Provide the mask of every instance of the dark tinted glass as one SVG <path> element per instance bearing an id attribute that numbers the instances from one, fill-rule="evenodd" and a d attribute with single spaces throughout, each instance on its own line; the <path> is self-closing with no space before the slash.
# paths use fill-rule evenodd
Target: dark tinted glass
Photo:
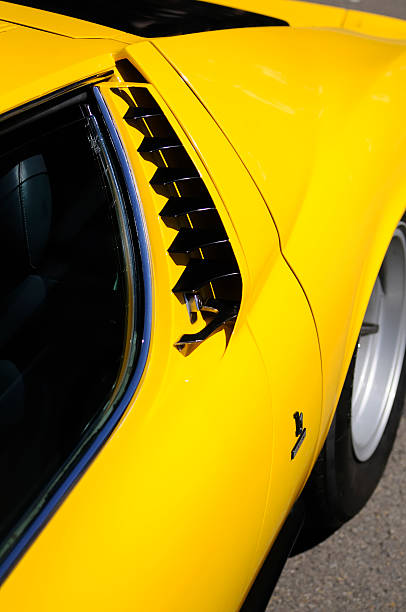
<path id="1" fill-rule="evenodd" d="M 122 230 L 117 217 L 117 202 L 88 110 L 85 105 L 74 105 L 18 128 L 19 118 L 15 119 L 16 128 L 3 135 L 0 164 L 0 530 L 2 540 L 23 516 L 31 513 L 40 492 L 42 496 L 95 425 L 112 407 L 112 397 L 122 372 L 128 325 L 127 316 L 128 296 L 125 258 L 121 245 Z"/>
<path id="2" fill-rule="evenodd" d="M 132 3 L 121 0 L 115 0 L 113 9 L 111 2 L 97 2 L 86 0 L 71 2 L 61 2 L 57 0 L 27 0 L 16 3 L 81 19 L 121 30 L 132 34 L 147 37 L 172 36 L 206 31 L 221 30 L 234 28 L 257 27 L 288 26 L 287 21 L 245 10 L 241 10 L 212 3 L 194 0 L 138 0 Z"/>

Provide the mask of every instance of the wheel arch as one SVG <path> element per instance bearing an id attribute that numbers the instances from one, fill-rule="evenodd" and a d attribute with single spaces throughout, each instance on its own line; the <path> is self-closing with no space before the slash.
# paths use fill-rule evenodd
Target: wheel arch
<path id="1" fill-rule="evenodd" d="M 362 323 L 375 282 L 394 232 L 400 220 L 406 211 L 406 151 L 403 159 L 399 160 L 398 179 L 390 177 L 383 189 L 386 196 L 382 201 L 382 207 L 379 215 L 373 219 L 373 230 L 366 245 L 365 241 L 360 251 L 360 256 L 363 260 L 357 280 L 357 288 L 351 305 L 347 303 L 348 313 L 348 325 L 345 332 L 345 341 L 340 370 L 337 374 L 337 384 L 333 395 L 330 387 L 330 393 L 328 387 L 326 367 L 325 349 L 321 345 L 321 354 L 323 366 L 324 388 L 323 415 L 319 440 L 315 455 L 315 459 L 320 452 L 332 422 L 360 332 Z M 400 171 L 403 167 L 404 172 L 402 177 Z"/>
<path id="2" fill-rule="evenodd" d="M 340 389 L 342 388 L 360 332 L 362 323 L 375 282 L 389 245 L 396 227 L 406 210 L 406 179 L 402 179 L 399 185 L 388 186 L 388 197 L 381 208 L 385 211 L 378 220 L 375 232 L 371 237 L 369 248 L 365 255 L 364 264 L 359 279 L 358 290 L 354 302 L 347 334 L 346 345 L 340 378 Z M 406 166 L 406 151 L 404 165 Z"/>

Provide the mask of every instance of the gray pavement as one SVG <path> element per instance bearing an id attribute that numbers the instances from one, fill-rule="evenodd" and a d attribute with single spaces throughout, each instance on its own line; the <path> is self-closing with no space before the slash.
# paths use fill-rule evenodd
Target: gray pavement
<path id="1" fill-rule="evenodd" d="M 327 540 L 311 550 L 288 560 L 266 612 L 289 612 L 295 610 L 329 612 L 354 612 L 394 610 L 406 612 L 406 409 L 393 451 L 382 479 L 373 496 L 361 513 Z M 324 3 L 359 10 L 367 10 L 406 19 L 406 0 L 332 0 Z"/>
<path id="2" fill-rule="evenodd" d="M 311 550 L 288 560 L 266 612 L 289 612 L 295 610 L 329 612 L 355 612 L 397 610 L 406 612 L 406 413 L 402 419 L 394 448 L 383 477 L 370 501 L 358 515 L 327 540 Z"/>
<path id="3" fill-rule="evenodd" d="M 406 0 L 331 0 L 327 1 L 319 0 L 308 0 L 306 1 L 317 3 L 330 5 L 357 10 L 363 10 L 405 19 L 406 17 Z"/>

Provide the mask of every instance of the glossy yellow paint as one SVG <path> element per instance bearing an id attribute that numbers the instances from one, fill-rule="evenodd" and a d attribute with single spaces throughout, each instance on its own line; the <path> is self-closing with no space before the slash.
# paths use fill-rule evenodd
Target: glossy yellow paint
<path id="1" fill-rule="evenodd" d="M 286 20 L 294 28 L 308 27 L 313 28 L 340 28 L 382 38 L 406 39 L 406 21 L 396 18 L 359 11 L 295 0 L 219 0 L 217 3 Z"/>
<path id="2" fill-rule="evenodd" d="M 186 314 L 170 290 L 179 274 L 166 252 L 173 235 L 157 216 L 163 203 L 147 185 L 154 169 L 135 152 L 141 138 L 138 132 L 121 121 L 127 105 L 106 85 L 101 88 L 119 130 L 133 168 L 145 214 L 150 243 L 154 285 L 154 320 L 149 362 L 138 392 L 116 432 L 7 580 L 0 593 L 0 607 L 21 610 L 37 609 L 48 610 L 97 609 L 101 610 L 196 611 L 237 610 L 266 551 L 295 498 L 311 461 L 320 412 L 321 387 L 317 341 L 313 321 L 303 293 L 280 255 L 274 226 L 256 189 L 230 145 L 184 83 L 169 68 L 163 69 L 161 88 L 182 102 L 184 130 L 189 117 L 193 117 L 193 148 L 166 100 L 150 88 L 190 153 L 205 180 L 228 231 L 240 264 L 245 287 L 260 269 L 265 278 L 254 307 L 246 292 L 235 331 L 225 352 L 224 334 L 216 334 L 185 359 L 172 344 L 188 326 Z M 291 370 L 285 359 L 303 362 L 297 376 L 311 385 L 313 405 L 308 415 L 309 437 L 295 463 L 290 461 L 290 451 L 295 441 L 293 410 L 285 410 L 286 377 Z M 243 242 L 237 238 L 224 204 L 227 195 L 242 210 L 250 201 L 250 232 L 259 235 L 267 230 L 268 245 L 259 255 L 267 265 L 267 274 L 254 262 L 251 273 Z M 274 335 L 265 364 L 250 327 L 259 327 L 265 312 L 270 321 L 269 334 Z M 223 190 L 220 170 L 212 171 L 217 189 L 208 172 L 212 158 L 227 160 L 234 180 L 225 177 Z M 302 348 L 307 354 L 306 369 L 301 354 L 291 350 L 299 327 L 304 328 Z M 283 329 L 287 302 L 297 309 L 297 318 Z M 41 579 L 45 560 L 51 558 L 46 581 Z M 151 47 L 158 65 L 165 60 Z M 314 375 L 306 372 L 310 360 L 314 363 Z M 273 288 L 271 278 L 279 293 L 269 301 Z M 280 478 L 281 465 L 286 471 L 286 480 Z M 272 370 L 272 395 L 268 377 Z M 293 386 L 289 396 L 297 400 Z"/>
<path id="3" fill-rule="evenodd" d="M 283 253 L 296 273 L 309 299 L 317 324 L 321 346 L 324 375 L 324 404 L 320 444 L 324 438 L 337 401 L 372 287 L 394 228 L 405 207 L 398 194 L 403 192 L 404 180 L 402 176 L 406 153 L 404 132 L 400 128 L 405 101 L 404 72 L 406 65 L 406 44 L 401 41 L 381 40 L 338 30 L 312 29 L 263 29 L 195 34 L 179 39 L 160 39 L 154 42 L 186 81 L 219 124 L 239 154 L 261 192 L 278 229 Z"/>
<path id="4" fill-rule="evenodd" d="M 258 545 L 258 560 L 262 560 L 264 552 L 274 538 L 286 512 L 298 495 L 312 464 L 318 437 L 321 412 L 321 377 L 319 352 L 314 325 L 308 305 L 298 283 L 280 255 L 277 235 L 262 199 L 247 175 L 243 175 L 239 160 L 228 146 L 220 131 L 208 129 L 207 114 L 194 95 L 150 44 L 146 42 L 127 49 L 128 56 L 155 86 L 182 126 L 217 187 L 223 201 L 216 206 L 221 214 L 224 205 L 230 217 L 221 216 L 229 235 L 243 275 L 243 301 L 237 327 L 247 318 L 263 357 L 271 390 L 271 403 L 276 441 L 273 456 L 274 465 L 270 482 L 271 495 L 265 512 L 263 532 Z M 309 437 L 299 461 L 291 463 L 293 409 L 285 409 L 292 405 L 304 410 L 309 428 Z M 289 370 L 295 373 L 295 385 L 290 384 Z M 281 473 L 289 475 L 287 480 L 279 478 Z M 233 240 L 234 236 L 240 239 L 238 243 Z M 303 388 L 309 391 L 303 396 Z"/>
<path id="5" fill-rule="evenodd" d="M 17 611 L 140 610 L 147 612 L 236 612 L 256 572 L 288 512 L 300 492 L 327 431 L 373 282 L 394 227 L 405 208 L 406 139 L 401 130 L 405 96 L 402 80 L 406 68 L 404 44 L 337 30 L 346 23 L 343 11 L 308 5 L 306 13 L 301 3 L 274 0 L 266 12 L 287 7 L 282 17 L 301 27 L 215 32 L 149 41 L 118 37 L 113 40 L 71 40 L 70 38 L 114 36 L 84 22 L 22 10 L 12 19 L 0 2 L 0 18 L 55 31 L 59 35 L 18 27 L 0 36 L 0 51 L 12 48 L 15 60 L 1 86 L 1 112 L 114 66 L 114 59 L 127 57 L 151 83 L 145 86 L 159 103 L 205 181 L 230 238 L 243 278 L 243 297 L 239 316 L 228 346 L 223 332 L 215 334 L 185 359 L 172 345 L 183 332 L 195 330 L 171 290 L 180 272 L 166 252 L 174 234 L 157 216 L 164 203 L 148 186 L 155 167 L 139 157 L 140 134 L 122 121 L 127 105 L 112 90 L 112 85 L 132 93 L 119 77 L 100 86 L 130 160 L 143 208 L 149 239 L 154 295 L 152 340 L 147 368 L 126 414 L 104 448 L 7 579 L 0 592 L 0 609 Z M 303 410 L 308 434 L 295 461 L 289 454 L 295 442 L 293 411 Z M 36 52 L 25 68 L 27 39 Z M 264 1 L 244 7 L 259 11 Z M 320 348 L 325 382 L 322 389 Z"/>
<path id="6" fill-rule="evenodd" d="M 216 3 L 244 10 L 251 11 L 285 20 L 293 27 L 328 27 L 333 28 L 342 26 L 347 12 L 346 9 L 295 0 L 220 0 Z"/>
<path id="7" fill-rule="evenodd" d="M 41 31 L 46 31 L 70 38 L 99 39 L 104 39 L 105 45 L 108 38 L 129 44 L 134 43 L 141 38 L 121 31 L 116 29 L 65 16 L 7 2 L 0 1 L 0 18 L 10 23 L 19 24 Z"/>
<path id="8" fill-rule="evenodd" d="M 392 39 L 406 39 L 406 21 L 390 17 L 353 10 L 348 10 L 343 23 L 343 27 L 348 30 L 365 34 L 370 36 L 381 37 Z"/>
<path id="9" fill-rule="evenodd" d="M 278 404 L 285 388 L 283 373 L 291 371 L 281 356 L 297 334 L 293 325 L 288 328 L 289 344 L 282 330 L 280 315 L 289 299 L 298 304 L 296 325 L 308 329 L 308 359 L 314 360 L 314 397 L 320 396 L 319 358 L 315 328 L 301 289 L 280 256 L 276 231 L 259 195 L 234 151 L 196 98 L 149 43 L 142 44 L 150 72 L 160 69 L 161 86 L 172 100 L 181 103 L 183 129 L 192 118 L 194 131 L 187 139 L 165 101 L 155 93 L 206 181 L 229 233 L 243 273 L 244 299 L 236 329 L 226 352 L 222 335 L 217 334 L 185 360 L 173 347 L 173 342 L 188 326 L 185 313 L 171 293 L 177 271 L 165 252 L 173 236 L 156 215 L 163 203 L 151 193 L 147 182 L 153 170 L 139 160 L 136 133 L 121 128 L 144 206 L 150 240 L 154 282 L 155 319 L 148 368 L 133 404 L 122 424 L 92 466 L 5 583 L 0 596 L 1 607 L 25 610 L 33 605 L 43 610 L 97 607 L 103 609 L 185 610 L 237 609 L 258 566 L 296 496 L 313 455 L 312 437 L 317 435 L 319 408 L 316 400 L 308 417 L 311 433 L 299 461 L 290 464 L 290 451 L 295 441 L 293 419 Z M 253 302 L 265 305 L 268 318 L 274 312 L 278 334 L 267 350 L 273 357 L 265 366 L 248 323 L 258 326 L 263 313 L 254 315 Z M 283 455 L 291 476 L 289 486 L 277 476 L 270 490 L 271 462 L 275 453 Z M 107 85 L 103 91 L 118 125 L 125 109 Z M 280 296 L 269 305 L 269 278 L 276 278 Z M 227 201 L 239 203 L 232 224 L 222 203 Z M 55 558 L 45 583 L 40 577 L 45 558 Z M 271 367 L 276 383 L 271 397 L 267 372 Z M 217 169 L 220 159 L 230 169 L 230 177 Z M 247 369 L 255 372 L 254 388 L 247 381 Z M 238 239 L 233 225 L 244 224 Z M 207 174 L 213 164 L 213 183 Z M 222 580 L 225 566 L 230 580 Z M 79 560 L 75 552 L 84 547 Z M 66 584 L 76 585 L 66 593 Z M 162 595 L 155 590 L 158 582 Z M 89 580 L 90 573 L 99 580 Z"/>
<path id="10" fill-rule="evenodd" d="M 15 24 L 12 24 L 5 21 L 0 21 L 0 33 L 4 33 L 5 31 L 13 29 L 16 27 Z"/>
<path id="11" fill-rule="evenodd" d="M 15 26 L 3 32 L 0 37 L 0 55 L 11 59 L 2 63 L 2 77 L 0 87 L 0 112 L 3 113 L 34 99 L 48 94 L 55 90 L 88 78 L 93 75 L 103 73 L 114 68 L 114 58 L 122 50 L 125 45 L 119 42 L 110 40 L 75 40 L 49 33 L 19 26 Z M 36 50 L 27 53 L 27 48 Z"/>

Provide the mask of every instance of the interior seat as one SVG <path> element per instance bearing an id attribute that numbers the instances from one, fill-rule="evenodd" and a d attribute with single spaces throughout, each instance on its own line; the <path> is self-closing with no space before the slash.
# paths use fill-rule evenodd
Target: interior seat
<path id="1" fill-rule="evenodd" d="M 51 227 L 52 205 L 51 190 L 46 166 L 42 155 L 37 154 L 18 162 L 0 178 L 0 272 L 1 276 L 0 293 L 0 422 L 14 423 L 18 415 L 23 416 L 24 388 L 20 372 L 23 366 L 14 362 L 8 346 L 34 316 L 45 302 L 47 295 L 47 282 L 38 272 L 47 247 Z M 14 416 L 10 415 L 11 408 Z"/>

